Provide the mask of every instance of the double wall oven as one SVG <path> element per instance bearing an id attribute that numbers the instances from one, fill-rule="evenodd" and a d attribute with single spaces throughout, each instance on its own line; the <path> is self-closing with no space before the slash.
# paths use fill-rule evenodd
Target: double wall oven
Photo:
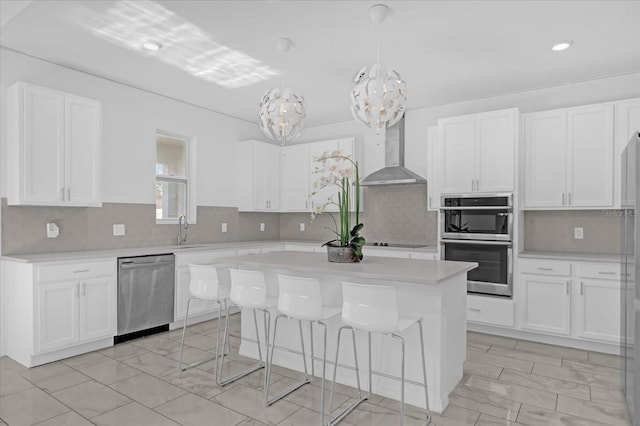
<path id="1" fill-rule="evenodd" d="M 470 194 L 468 195 L 443 195 L 441 207 L 442 216 L 441 227 L 442 260 L 477 262 L 479 267 L 468 272 L 468 292 L 501 297 L 512 297 L 513 269 L 513 194 Z"/>

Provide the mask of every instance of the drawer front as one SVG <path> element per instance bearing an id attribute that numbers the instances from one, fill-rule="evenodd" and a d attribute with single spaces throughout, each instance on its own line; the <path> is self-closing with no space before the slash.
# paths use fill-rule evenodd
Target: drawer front
<path id="1" fill-rule="evenodd" d="M 115 259 L 107 261 L 102 261 L 79 263 L 48 265 L 40 265 L 36 267 L 35 278 L 35 282 L 54 282 L 58 281 L 80 279 L 90 277 L 116 275 L 117 271 Z"/>
<path id="2" fill-rule="evenodd" d="M 514 304 L 512 300 L 504 300 L 496 298 L 467 295 L 467 320 L 473 322 L 489 324 L 510 327 L 514 327 Z"/>
<path id="3" fill-rule="evenodd" d="M 430 260 L 436 260 L 437 255 L 436 253 L 416 252 L 410 252 L 410 257 L 411 259 Z"/>
<path id="4" fill-rule="evenodd" d="M 581 278 L 588 278 L 597 279 L 614 280 L 619 281 L 621 277 L 621 264 L 592 262 L 589 263 L 583 262 L 578 264 L 578 276 Z"/>
<path id="5" fill-rule="evenodd" d="M 176 254 L 175 261 L 176 267 L 183 266 L 190 264 L 207 264 L 214 263 L 216 259 L 233 256 L 237 255 L 237 250 L 214 250 L 212 251 L 201 252 L 195 253 L 182 253 Z"/>
<path id="6" fill-rule="evenodd" d="M 571 275 L 571 262 L 562 262 L 542 260 L 530 261 L 521 261 L 519 263 L 520 273 L 546 275 L 563 276 L 567 277 Z"/>

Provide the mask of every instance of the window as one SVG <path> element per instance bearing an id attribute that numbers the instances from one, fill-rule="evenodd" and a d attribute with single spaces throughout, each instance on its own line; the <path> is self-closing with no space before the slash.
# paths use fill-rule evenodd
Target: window
<path id="1" fill-rule="evenodd" d="M 189 138 L 158 132 L 156 136 L 156 220 L 174 222 L 182 215 L 189 217 L 189 171 L 189 159 L 190 143 Z"/>

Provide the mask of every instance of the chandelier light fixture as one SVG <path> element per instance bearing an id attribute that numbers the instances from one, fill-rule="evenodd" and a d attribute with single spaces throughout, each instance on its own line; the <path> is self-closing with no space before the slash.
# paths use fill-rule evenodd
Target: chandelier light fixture
<path id="1" fill-rule="evenodd" d="M 352 81 L 351 100 L 351 111 L 356 120 L 371 128 L 375 127 L 377 134 L 382 128 L 390 126 L 398 122 L 404 114 L 406 101 L 406 84 L 398 73 L 389 66 L 380 65 L 380 24 L 386 16 L 389 7 L 381 3 L 370 7 L 370 16 L 376 24 L 377 54 L 376 64 L 366 66 L 356 73 Z"/>
<path id="2" fill-rule="evenodd" d="M 306 115 L 304 99 L 285 86 L 285 80 L 284 61 L 283 59 L 282 82 L 280 88 L 273 88 L 263 95 L 259 108 L 260 128 L 265 135 L 274 140 L 280 141 L 282 146 L 293 140 L 301 134 Z M 278 50 L 284 55 L 291 47 L 293 43 L 289 38 L 279 38 L 276 45 Z"/>

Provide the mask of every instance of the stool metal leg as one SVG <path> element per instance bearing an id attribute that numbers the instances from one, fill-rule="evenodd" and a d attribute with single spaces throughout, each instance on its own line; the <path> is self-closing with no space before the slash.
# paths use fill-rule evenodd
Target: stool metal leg
<path id="1" fill-rule="evenodd" d="M 183 352 L 185 337 L 189 311 L 190 305 L 190 303 L 192 299 L 193 298 L 189 297 L 187 303 L 186 311 L 183 328 L 182 339 L 180 355 L 179 362 L 179 366 L 178 370 L 182 372 L 182 360 Z"/>
<path id="2" fill-rule="evenodd" d="M 327 324 L 321 321 L 316 322 L 324 328 L 323 339 L 324 342 L 322 374 L 321 399 L 321 426 L 325 426 L 324 420 L 325 418 L 325 381 L 326 371 L 327 349 Z M 312 362 L 314 362 L 313 355 L 312 356 Z M 311 331 L 312 329 L 312 322 L 311 324 Z"/>
<path id="3" fill-rule="evenodd" d="M 230 308 L 232 304 L 230 302 L 227 308 L 227 315 L 225 323 L 225 330 L 223 340 L 223 345 L 222 353 L 219 357 L 218 370 L 218 374 L 216 380 L 217 384 L 222 387 L 254 372 L 262 368 L 265 368 L 265 364 L 262 359 L 261 347 L 259 337 L 259 333 L 255 314 L 255 310 L 253 310 L 254 316 L 254 321 L 256 332 L 256 339 L 258 343 L 259 358 L 260 359 L 257 365 L 237 374 L 230 378 L 222 378 L 224 357 L 224 348 L 227 342 L 228 337 L 229 317 Z"/>
<path id="4" fill-rule="evenodd" d="M 265 392 L 265 402 L 267 406 L 269 406 L 286 396 L 303 386 L 310 383 L 307 368 L 305 348 L 302 329 L 302 323 L 299 319 L 299 326 L 305 375 L 304 380 L 296 383 L 286 389 L 271 399 L 268 398 L 268 390 L 270 383 L 270 375 L 273 362 L 274 351 L 276 345 L 277 327 L 279 319 L 283 318 L 287 318 L 287 316 L 281 314 L 276 317 L 274 327 L 273 339 L 271 347 L 271 355 L 267 357 L 267 365 L 264 388 Z"/>
<path id="5" fill-rule="evenodd" d="M 423 379 L 425 395 L 426 419 L 425 426 L 431 423 L 431 415 L 429 407 L 428 395 L 427 382 L 426 366 L 425 357 L 424 338 L 423 331 L 423 321 L 421 318 L 418 322 L 419 327 L 420 339 L 421 351 L 423 371 Z"/>
<path id="6" fill-rule="evenodd" d="M 404 405 L 405 383 L 405 343 L 404 339 L 400 336 L 395 334 L 391 334 L 391 337 L 396 339 L 400 341 L 401 345 L 401 358 L 402 356 L 401 363 L 401 407 L 400 405 L 401 426 L 404 426 L 404 419 L 405 421 L 404 412 Z"/>
<path id="7" fill-rule="evenodd" d="M 218 330 L 216 338 L 216 355 L 188 365 L 183 368 L 182 365 L 183 365 L 182 361 L 186 331 L 191 300 L 195 298 L 189 297 L 187 302 L 187 306 L 183 328 L 181 347 L 179 362 L 179 371 L 184 371 L 210 361 L 217 358 L 218 354 L 217 353 L 218 344 L 219 328 L 220 318 L 222 306 L 220 301 L 216 299 L 216 303 L 220 306 L 218 306 Z M 213 369 L 217 368 L 217 361 L 216 363 Z M 215 376 L 215 370 L 214 373 Z"/>
<path id="8" fill-rule="evenodd" d="M 314 348 L 313 325 L 313 321 L 309 321 L 310 339 L 311 359 L 311 376 L 315 378 L 315 370 L 314 365 L 315 367 Z M 325 327 L 326 329 L 326 324 Z"/>
<path id="9" fill-rule="evenodd" d="M 360 383 L 358 362 L 355 330 L 350 326 L 344 326 L 339 329 L 336 350 L 333 378 L 330 396 L 330 409 L 329 414 L 330 418 L 328 424 L 330 426 L 336 425 L 341 421 L 362 402 L 368 399 L 368 396 L 363 396 Z M 333 409 L 333 398 L 335 390 L 335 385 L 338 362 L 339 350 L 342 331 L 349 328 L 352 332 L 355 363 L 355 367 L 358 391 L 358 397 L 339 414 L 335 417 L 331 417 Z"/>
<path id="10" fill-rule="evenodd" d="M 372 395 L 372 369 L 373 371 L 372 364 L 372 359 L 371 340 L 371 336 L 372 334 L 369 330 L 368 335 L 368 355 L 369 375 L 369 397 L 373 396 Z"/>

